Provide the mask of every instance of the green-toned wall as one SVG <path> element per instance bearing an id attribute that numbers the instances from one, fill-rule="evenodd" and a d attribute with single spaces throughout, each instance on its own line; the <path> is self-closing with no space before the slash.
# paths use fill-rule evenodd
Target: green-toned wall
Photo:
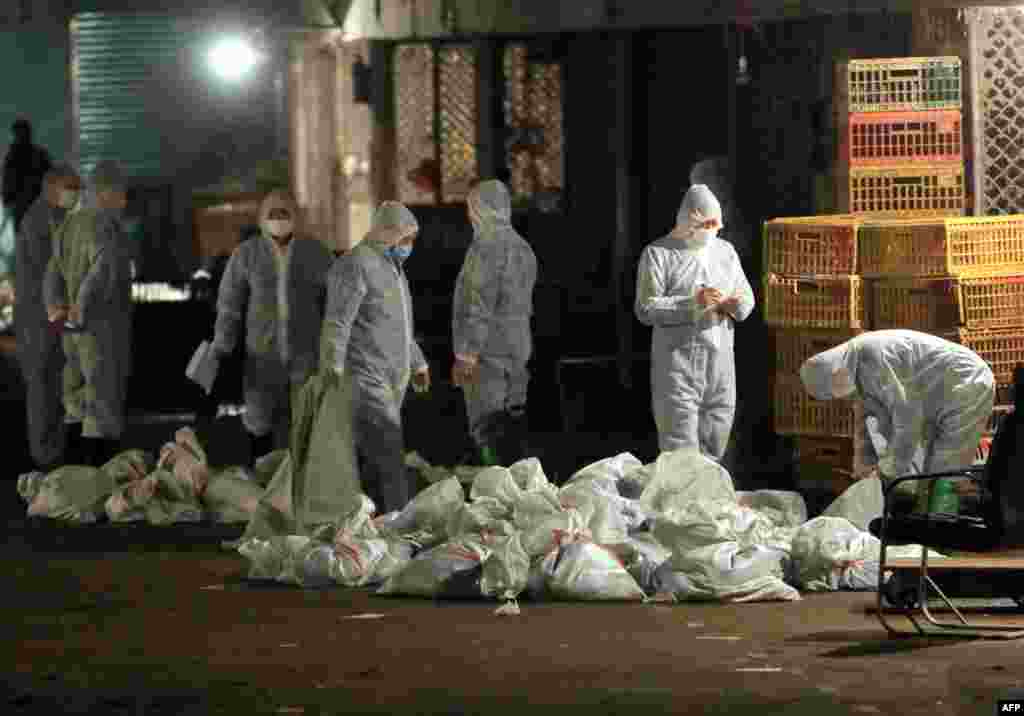
<path id="1" fill-rule="evenodd" d="M 46 148 L 55 159 L 63 158 L 69 148 L 67 131 L 68 43 L 66 25 L 56 22 L 45 25 L 31 25 L 24 29 L 0 28 L 0 66 L 4 80 L 0 89 L 0 150 L 5 155 L 11 138 L 10 126 L 17 117 L 24 116 L 32 122 L 36 142 Z"/>

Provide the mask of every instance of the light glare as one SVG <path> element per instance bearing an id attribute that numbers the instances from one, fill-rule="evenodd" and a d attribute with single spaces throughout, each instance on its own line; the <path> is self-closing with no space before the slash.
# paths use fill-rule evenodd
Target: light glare
<path id="1" fill-rule="evenodd" d="M 209 62 L 214 72 L 223 79 L 235 81 L 239 79 L 250 71 L 261 60 L 260 55 L 243 39 L 238 37 L 224 38 L 212 48 L 209 54 Z"/>

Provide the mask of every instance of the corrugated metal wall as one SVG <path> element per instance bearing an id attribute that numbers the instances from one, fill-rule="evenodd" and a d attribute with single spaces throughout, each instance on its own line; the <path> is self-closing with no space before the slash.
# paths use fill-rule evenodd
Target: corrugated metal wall
<path id="1" fill-rule="evenodd" d="M 71 53 L 73 132 L 74 150 L 82 171 L 88 173 L 99 159 L 112 159 L 120 162 L 132 177 L 155 177 L 161 174 L 161 136 L 147 122 L 147 101 L 154 76 L 175 65 L 181 48 L 189 44 L 191 32 L 172 16 L 156 14 L 125 15 L 117 14 L 85 13 L 74 16 L 70 25 Z"/>

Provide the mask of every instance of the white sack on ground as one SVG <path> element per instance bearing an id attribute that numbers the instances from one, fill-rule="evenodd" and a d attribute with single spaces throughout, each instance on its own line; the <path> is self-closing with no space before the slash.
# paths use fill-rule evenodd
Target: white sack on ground
<path id="1" fill-rule="evenodd" d="M 470 492 L 470 499 L 475 501 L 479 498 L 485 497 L 494 499 L 500 502 L 510 515 L 523 493 L 509 469 L 502 467 L 489 467 L 480 471 L 473 480 Z"/>
<path id="2" fill-rule="evenodd" d="M 544 576 L 543 593 L 557 599 L 587 601 L 643 601 L 645 594 L 614 553 L 601 545 L 586 541 L 577 541 L 561 545 L 559 549 L 548 554 L 540 563 L 540 571 Z M 530 592 L 536 594 L 539 588 L 535 582 Z"/>
<path id="3" fill-rule="evenodd" d="M 415 547 L 412 543 L 400 539 L 360 538 L 343 535 L 339 535 L 333 546 L 336 559 L 332 576 L 338 584 L 350 587 L 358 587 L 385 581 L 405 568 L 412 559 Z"/>
<path id="4" fill-rule="evenodd" d="M 657 569 L 654 579 L 657 592 L 671 592 L 679 600 L 717 600 L 729 602 L 777 601 L 794 601 L 800 599 L 799 593 L 783 581 L 783 552 L 758 545 L 741 546 L 734 541 L 705 545 L 682 555 L 676 554 Z"/>
<path id="5" fill-rule="evenodd" d="M 324 542 L 333 543 L 340 539 L 349 537 L 361 539 L 375 539 L 381 536 L 374 515 L 376 511 L 376 505 L 367 495 L 361 494 L 354 505 L 334 522 L 318 526 L 312 533 L 311 538 Z"/>
<path id="6" fill-rule="evenodd" d="M 664 511 L 666 500 L 672 498 L 676 503 L 697 500 L 725 500 L 736 502 L 736 495 L 731 476 L 722 466 L 703 455 L 695 447 L 661 453 L 655 465 L 654 473 L 640 497 L 640 503 L 648 512 L 659 513 Z"/>
<path id="7" fill-rule="evenodd" d="M 617 492 L 616 483 L 627 475 L 643 467 L 641 462 L 630 453 L 622 453 L 613 457 L 607 458 L 588 465 L 574 473 L 565 484 L 568 485 L 580 482 L 593 481 L 601 484 L 604 491 Z"/>
<path id="8" fill-rule="evenodd" d="M 255 513 L 265 490 L 247 476 L 247 472 L 242 468 L 229 468 L 211 475 L 202 498 L 202 504 L 208 516 L 212 521 L 225 524 L 247 523 Z"/>
<path id="9" fill-rule="evenodd" d="M 239 553 L 250 561 L 249 579 L 277 581 L 292 584 L 298 583 L 295 572 L 295 561 L 303 554 L 303 550 L 311 544 L 309 537 L 290 535 L 288 536 L 275 536 L 268 539 L 248 539 L 241 542 L 238 547 Z"/>
<path id="10" fill-rule="evenodd" d="M 475 539 L 463 537 L 443 544 L 419 554 L 400 571 L 387 580 L 377 593 L 384 595 L 397 595 L 427 597 L 439 596 L 446 583 L 460 573 L 480 568 L 492 551 Z"/>
<path id="11" fill-rule="evenodd" d="M 526 494 L 540 493 L 550 496 L 556 496 L 558 489 L 550 483 L 539 460 L 532 457 L 518 461 L 508 468 L 510 473 L 520 490 Z"/>
<path id="12" fill-rule="evenodd" d="M 451 514 L 465 503 L 465 497 L 461 483 L 453 477 L 431 485 L 414 497 L 395 519 L 379 523 L 378 528 L 390 534 L 403 534 L 416 531 L 424 531 L 436 534 L 444 534 Z"/>
<path id="13" fill-rule="evenodd" d="M 481 592 L 486 596 L 504 600 L 515 599 L 526 588 L 530 566 L 530 558 L 524 549 L 518 534 L 487 537 L 485 545 L 492 551 L 484 563 L 481 581 Z"/>
<path id="14" fill-rule="evenodd" d="M 654 576 L 658 568 L 673 556 L 671 551 L 658 542 L 650 532 L 643 532 L 632 535 L 626 543 L 616 546 L 615 550 L 620 557 L 627 570 L 645 593 L 651 594 L 657 591 L 654 581 Z"/>
<path id="15" fill-rule="evenodd" d="M 143 479 L 155 469 L 155 462 L 150 454 L 141 450 L 128 450 L 118 454 L 101 467 L 101 470 L 113 479 L 117 485 L 123 485 Z"/>
<path id="16" fill-rule="evenodd" d="M 37 490 L 27 509 L 27 516 L 40 516 L 82 524 L 95 523 L 104 511 L 104 503 L 117 487 L 114 478 L 99 469 L 87 466 L 67 465 L 49 473 L 41 480 L 35 481 Z"/>
<path id="17" fill-rule="evenodd" d="M 537 521 L 563 511 L 557 495 L 546 492 L 540 493 L 528 493 L 523 495 L 517 503 L 513 511 L 513 521 L 517 528 L 523 529 Z"/>
<path id="18" fill-rule="evenodd" d="M 146 506 L 155 495 L 158 478 L 154 475 L 130 483 L 117 488 L 111 496 L 105 502 L 105 511 L 108 518 L 111 522 L 137 522 L 146 520 Z"/>
<path id="19" fill-rule="evenodd" d="M 471 503 L 464 503 L 454 509 L 450 515 L 445 528 L 445 533 L 452 538 L 463 536 L 479 536 L 485 533 L 510 533 L 514 528 L 506 519 L 508 513 L 504 505 L 497 500 L 490 498 L 480 498 Z"/>
<path id="20" fill-rule="evenodd" d="M 284 450 L 284 457 L 280 462 L 241 538 L 239 543 L 253 539 L 267 540 L 272 537 L 295 534 L 295 521 L 292 506 L 292 460 L 289 452 Z"/>
<path id="21" fill-rule="evenodd" d="M 17 483 L 17 490 L 20 497 L 27 503 L 31 503 L 39 492 L 47 474 L 39 471 L 34 471 L 19 476 Z"/>
<path id="22" fill-rule="evenodd" d="M 767 516 L 728 500 L 707 500 L 685 501 L 677 497 L 666 500 L 666 510 L 653 518 L 651 531 L 655 538 L 675 555 L 684 555 L 695 549 L 726 542 L 737 542 L 743 547 L 758 545 L 786 546 L 793 531 L 777 527 Z"/>
<path id="23" fill-rule="evenodd" d="M 592 536 L 581 514 L 576 509 L 567 509 L 539 518 L 535 521 L 524 525 L 520 534 L 522 546 L 531 559 L 539 557 L 558 549 L 559 545 L 566 541 L 574 541 L 578 539 L 585 539 L 590 540 Z"/>
<path id="24" fill-rule="evenodd" d="M 878 476 L 859 480 L 849 487 L 824 510 L 823 516 L 843 518 L 849 521 L 861 531 L 867 531 L 872 520 L 881 517 L 884 507 L 884 501 L 881 482 Z"/>
<path id="25" fill-rule="evenodd" d="M 637 529 L 648 520 L 648 512 L 639 501 L 623 498 L 618 492 L 614 483 L 607 483 L 597 479 L 580 481 L 564 486 L 559 492 L 559 502 L 566 509 L 573 508 L 578 509 L 587 521 L 588 528 L 595 534 L 595 541 L 605 544 L 613 544 L 622 542 L 630 531 Z"/>
<path id="26" fill-rule="evenodd" d="M 800 527 L 794 537 L 791 550 L 792 580 L 797 587 L 809 591 L 866 590 L 877 588 L 880 541 L 872 535 L 859 529 L 848 520 L 836 517 L 822 516 L 810 521 Z"/>
<path id="27" fill-rule="evenodd" d="M 191 484 L 182 480 L 177 476 L 167 470 L 157 469 L 146 478 L 155 482 L 153 494 L 141 507 L 145 513 L 145 521 L 154 526 L 163 526 L 179 523 L 191 523 L 203 521 L 203 509 L 193 492 Z"/>
<path id="28" fill-rule="evenodd" d="M 775 490 L 760 490 L 751 492 L 736 492 L 739 506 L 748 507 L 764 515 L 773 521 L 778 527 L 798 527 L 808 520 L 808 510 L 803 496 L 796 492 Z"/>

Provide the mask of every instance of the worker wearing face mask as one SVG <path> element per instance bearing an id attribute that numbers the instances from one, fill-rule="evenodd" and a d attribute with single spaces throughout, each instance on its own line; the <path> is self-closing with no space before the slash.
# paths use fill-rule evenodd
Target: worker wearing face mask
<path id="1" fill-rule="evenodd" d="M 303 524 L 322 522 L 339 508 L 341 476 L 357 476 L 355 481 L 383 513 L 402 509 L 409 500 L 410 486 L 405 472 L 401 409 L 410 382 L 419 393 L 430 389 L 430 369 L 415 338 L 411 296 L 403 265 L 411 253 L 419 226 L 409 209 L 398 202 L 386 201 L 376 210 L 371 231 L 353 250 L 337 258 L 331 270 L 321 358 L 324 371 L 337 386 L 340 407 L 330 414 L 330 438 L 309 449 L 313 453 L 335 452 L 334 460 L 319 459 L 318 468 L 306 470 L 305 481 L 295 508 Z"/>
<path id="2" fill-rule="evenodd" d="M 126 180 L 117 163 L 105 161 L 96 165 L 81 209 L 72 213 L 56 233 L 47 275 L 46 294 L 48 317 L 53 324 L 67 326 L 62 339 L 65 359 L 63 374 L 63 397 L 66 420 L 72 429 L 72 440 L 78 443 L 79 462 L 100 467 L 116 453 L 125 427 L 126 384 L 130 366 L 132 308 L 130 266 L 124 249 L 121 224 L 122 214 L 127 204 Z"/>
<path id="3" fill-rule="evenodd" d="M 725 452 L 735 415 L 736 385 L 734 354 L 734 324 L 746 319 L 754 309 L 754 296 L 733 245 L 715 236 L 722 225 L 721 206 L 706 185 L 691 185 L 681 204 L 673 231 L 644 248 L 638 270 L 635 312 L 641 323 L 652 327 L 652 401 L 661 452 L 696 447 L 706 456 L 720 462 Z"/>
<path id="4" fill-rule="evenodd" d="M 923 474 L 953 471 L 972 465 L 982 432 L 992 413 L 996 382 L 990 368 L 982 358 L 968 348 L 931 335 L 909 330 L 882 330 L 863 334 L 808 359 L 800 369 L 801 379 L 808 392 L 817 400 L 855 397 L 863 399 L 865 423 L 862 427 L 868 465 L 877 464 L 877 472 L 884 478 L 902 477 L 916 472 L 912 465 L 919 447 L 924 447 Z M 877 421 L 877 431 L 886 441 L 885 454 L 878 459 L 870 434 L 869 421 Z M 927 512 L 927 490 L 920 490 L 917 511 Z"/>
<path id="5" fill-rule="evenodd" d="M 523 457 L 529 376 L 527 365 L 532 353 L 531 317 L 533 310 L 533 292 L 537 278 L 537 261 L 531 246 L 512 228 L 510 195 L 502 181 L 490 180 L 477 185 L 467 197 L 467 212 L 474 229 L 474 239 L 468 250 L 454 290 L 453 319 L 453 337 L 455 360 L 452 372 L 453 384 L 463 387 L 470 433 L 476 448 L 475 462 L 510 464 Z"/>
<path id="6" fill-rule="evenodd" d="M 48 472 L 65 462 L 65 436 L 62 395 L 63 348 L 59 336 L 49 325 L 44 297 L 44 284 L 55 235 L 60 231 L 79 201 L 80 179 L 70 165 L 60 164 L 48 171 L 43 183 L 43 193 L 31 206 L 21 223 L 15 254 L 15 309 L 18 358 L 26 386 L 27 428 L 31 455 L 38 471 Z"/>
<path id="7" fill-rule="evenodd" d="M 326 298 L 326 276 L 331 260 L 330 252 L 319 240 L 295 237 L 297 206 L 286 192 L 275 191 L 267 195 L 260 208 L 261 236 L 244 242 L 236 248 L 228 262 L 219 286 L 213 350 L 222 358 L 231 354 L 237 344 L 243 321 L 246 329 L 245 363 L 243 381 L 245 408 L 243 423 L 250 437 L 252 461 L 287 443 L 292 400 L 304 381 L 316 371 L 320 332 Z"/>

